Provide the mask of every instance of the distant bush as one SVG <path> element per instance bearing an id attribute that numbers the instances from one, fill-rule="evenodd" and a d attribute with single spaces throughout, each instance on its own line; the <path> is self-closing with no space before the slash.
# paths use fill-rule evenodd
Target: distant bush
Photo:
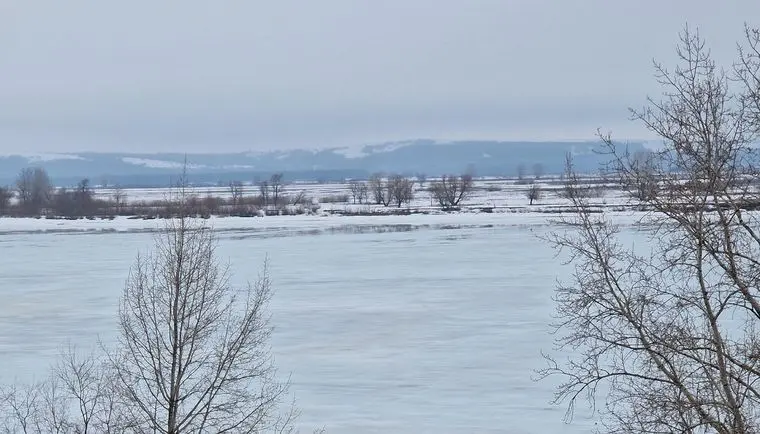
<path id="1" fill-rule="evenodd" d="M 604 197 L 606 190 L 604 186 L 600 185 L 594 185 L 572 186 L 566 185 L 563 189 L 558 192 L 558 196 L 565 199 L 569 199 L 572 197 L 588 199 L 591 198 L 600 198 Z"/>
<path id="2" fill-rule="evenodd" d="M 320 203 L 345 203 L 349 202 L 350 195 L 346 194 L 334 194 L 336 195 L 331 195 L 320 197 L 319 200 Z"/>

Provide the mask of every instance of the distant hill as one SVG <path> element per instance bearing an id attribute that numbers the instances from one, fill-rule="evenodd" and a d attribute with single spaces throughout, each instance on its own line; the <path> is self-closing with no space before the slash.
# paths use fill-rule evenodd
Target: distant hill
<path id="1" fill-rule="evenodd" d="M 595 172 L 607 158 L 595 152 L 601 149 L 599 142 L 520 142 L 470 141 L 438 142 L 430 140 L 412 140 L 373 145 L 315 150 L 294 150 L 251 153 L 215 154 L 187 154 L 188 174 L 191 181 L 197 183 L 224 183 L 234 180 L 253 182 L 277 172 L 284 172 L 287 180 L 325 181 L 366 177 L 375 172 L 411 174 L 424 173 L 430 176 L 474 170 L 477 176 L 514 176 L 522 164 L 531 175 L 533 164 L 540 164 L 546 174 L 559 173 L 563 170 L 565 154 L 569 152 L 574 155 L 577 171 Z M 179 153 L 136 154 L 120 153 L 77 153 L 73 154 L 45 154 L 0 156 L 0 184 L 10 184 L 22 168 L 32 166 L 44 167 L 57 185 L 70 185 L 84 177 L 90 178 L 94 184 L 119 184 L 125 186 L 166 186 L 180 171 L 186 155 Z M 645 150 L 643 143 L 629 143 L 630 151 Z"/>

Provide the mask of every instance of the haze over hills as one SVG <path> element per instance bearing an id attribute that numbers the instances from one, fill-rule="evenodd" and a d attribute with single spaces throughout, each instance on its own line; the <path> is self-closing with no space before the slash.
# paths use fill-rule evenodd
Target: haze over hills
<path id="1" fill-rule="evenodd" d="M 577 171 L 596 172 L 608 158 L 598 153 L 601 148 L 599 141 L 550 142 L 451 141 L 412 140 L 346 148 L 333 148 L 318 150 L 294 150 L 251 153 L 197 154 L 167 153 L 146 154 L 112 153 L 33 154 L 0 156 L 0 184 L 11 184 L 22 167 L 44 167 L 57 185 L 70 185 L 87 176 L 95 184 L 119 184 L 125 186 L 167 186 L 176 177 L 187 157 L 189 179 L 195 183 L 224 183 L 234 180 L 252 182 L 276 172 L 284 172 L 287 180 L 324 181 L 366 177 L 375 172 L 414 174 L 423 173 L 430 176 L 474 170 L 477 176 L 515 176 L 521 164 L 531 173 L 533 164 L 540 164 L 546 174 L 559 173 L 563 170 L 565 156 L 568 152 L 573 153 Z M 643 142 L 628 142 L 628 149 L 633 152 L 646 150 Z"/>

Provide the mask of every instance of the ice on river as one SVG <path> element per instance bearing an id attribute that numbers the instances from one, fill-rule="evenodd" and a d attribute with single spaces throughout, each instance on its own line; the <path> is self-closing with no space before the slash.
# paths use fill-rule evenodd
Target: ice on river
<path id="1" fill-rule="evenodd" d="M 302 433 L 325 425 L 329 433 L 387 433 L 588 432 L 592 424 L 581 412 L 572 424 L 563 423 L 564 408 L 550 406 L 554 383 L 533 381 L 534 370 L 543 366 L 541 350 L 551 350 L 552 337 L 548 334 L 555 280 L 565 273 L 550 249 L 535 237 L 546 228 L 547 215 L 435 216 L 321 218 L 223 219 L 214 223 L 220 230 L 220 258 L 230 261 L 236 284 L 255 279 L 265 255 L 269 255 L 275 294 L 271 305 L 275 329 L 272 345 L 282 375 L 292 374 L 292 390 L 300 408 Z M 38 221 L 0 219 L 0 361 L 0 381 L 43 374 L 66 339 L 86 347 L 100 337 L 107 343 L 115 337 L 117 301 L 129 268 L 137 252 L 150 246 L 149 222 L 66 222 L 62 225 Z M 88 231 L 88 223 L 99 230 Z"/>

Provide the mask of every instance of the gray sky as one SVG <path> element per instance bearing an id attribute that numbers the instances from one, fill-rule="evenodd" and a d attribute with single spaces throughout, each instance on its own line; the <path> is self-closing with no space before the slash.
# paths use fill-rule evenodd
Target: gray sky
<path id="1" fill-rule="evenodd" d="M 1 0 L 0 15 L 0 152 L 131 151 L 213 152 L 337 146 L 413 138 L 562 139 L 591 138 L 598 126 L 621 137 L 646 137 L 641 127 L 627 121 L 627 106 L 641 106 L 647 94 L 657 95 L 650 64 L 653 57 L 671 64 L 677 34 L 686 21 L 700 28 L 720 62 L 731 60 L 745 20 L 760 26 L 760 1 L 671 0 L 623 1 L 601 0 L 391 0 L 163 1 Z"/>

